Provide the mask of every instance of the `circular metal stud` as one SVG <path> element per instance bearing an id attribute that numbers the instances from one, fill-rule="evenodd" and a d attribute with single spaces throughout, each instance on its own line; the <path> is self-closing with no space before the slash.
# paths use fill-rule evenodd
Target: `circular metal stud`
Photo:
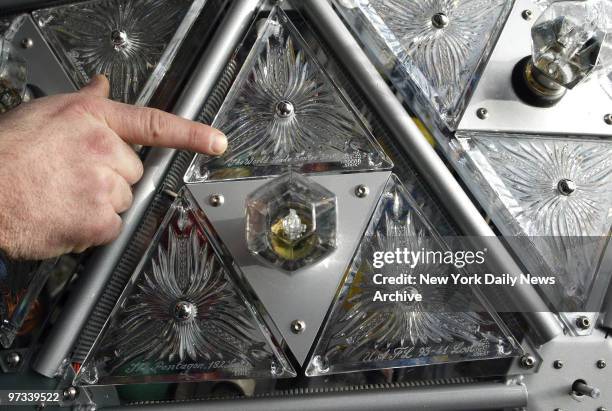
<path id="1" fill-rule="evenodd" d="M 602 359 L 599 359 L 596 364 L 598 369 L 604 369 L 607 365 L 606 361 Z"/>
<path id="2" fill-rule="evenodd" d="M 440 29 L 447 27 L 449 25 L 450 21 L 449 17 L 444 13 L 440 12 L 433 15 L 431 20 L 432 24 L 435 28 Z"/>
<path id="3" fill-rule="evenodd" d="M 369 189 L 367 186 L 363 185 L 358 185 L 355 189 L 355 195 L 360 198 L 365 198 L 369 193 Z"/>
<path id="4" fill-rule="evenodd" d="M 209 198 L 209 204 L 214 207 L 220 207 L 224 204 L 225 200 L 224 196 L 221 194 L 212 194 Z"/>
<path id="5" fill-rule="evenodd" d="M 488 118 L 489 117 L 489 113 L 488 109 L 484 108 L 479 108 L 476 113 L 478 118 L 482 120 L 484 120 Z"/>
<path id="6" fill-rule="evenodd" d="M 521 14 L 522 18 L 527 21 L 529 21 L 533 18 L 533 14 L 532 10 L 526 9 Z"/>
<path id="7" fill-rule="evenodd" d="M 525 354 L 527 355 L 522 356 L 520 360 L 520 366 L 525 369 L 532 369 L 535 365 L 536 360 L 534 359 L 536 358 L 529 354 Z"/>
<path id="8" fill-rule="evenodd" d="M 25 49 L 28 49 L 33 47 L 34 43 L 33 39 L 29 38 L 24 38 L 21 42 L 21 47 Z"/>
<path id="9" fill-rule="evenodd" d="M 591 327 L 591 323 L 590 319 L 586 316 L 581 316 L 576 319 L 576 323 L 577 327 L 583 330 L 587 330 Z"/>
<path id="10" fill-rule="evenodd" d="M 576 184 L 573 180 L 564 178 L 559 181 L 557 185 L 557 188 L 560 194 L 567 196 L 569 196 L 575 192 L 577 188 Z"/>
<path id="11" fill-rule="evenodd" d="M 612 125 L 612 113 L 608 114 L 607 113 L 604 117 L 604 122 L 609 125 Z"/>
<path id="12" fill-rule="evenodd" d="M 128 41 L 128 37 L 126 32 L 125 31 L 117 30 L 113 30 L 111 33 L 111 41 L 113 45 L 116 49 L 124 47 L 127 43 Z"/>
<path id="13" fill-rule="evenodd" d="M 78 394 L 78 392 L 77 388 L 73 386 L 69 386 L 63 390 L 63 397 L 64 401 L 71 401 L 75 400 Z"/>
<path id="14" fill-rule="evenodd" d="M 15 352 L 11 352 L 6 355 L 5 360 L 7 364 L 8 365 L 13 368 L 18 366 L 21 362 L 21 357 L 19 353 Z"/>
<path id="15" fill-rule="evenodd" d="M 275 111 L 278 116 L 282 118 L 286 118 L 290 117 L 294 114 L 295 110 L 294 105 L 289 101 L 284 100 L 284 101 L 279 102 L 276 106 Z"/>
<path id="16" fill-rule="evenodd" d="M 561 360 L 555 360 L 553 363 L 553 367 L 556 369 L 562 369 L 564 365 L 564 362 Z"/>
<path id="17" fill-rule="evenodd" d="M 299 334 L 303 332 L 305 330 L 306 326 L 305 322 L 301 320 L 293 320 L 291 324 L 291 331 L 295 334 Z"/>
<path id="18" fill-rule="evenodd" d="M 197 313 L 197 308 L 195 304 L 191 302 L 187 301 L 180 301 L 175 304 L 173 311 L 173 315 L 176 320 L 180 322 L 188 321 L 189 320 L 194 319 Z"/>

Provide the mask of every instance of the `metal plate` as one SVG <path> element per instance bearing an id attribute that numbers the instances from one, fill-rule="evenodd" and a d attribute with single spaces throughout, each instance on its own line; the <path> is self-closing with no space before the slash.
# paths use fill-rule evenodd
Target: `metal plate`
<path id="1" fill-rule="evenodd" d="M 272 178 L 251 180 L 216 182 L 188 185 L 190 190 L 238 265 L 279 329 L 300 364 L 304 362 L 335 294 L 340 281 L 349 264 L 376 204 L 389 177 L 390 171 L 340 175 L 315 175 L 309 177 L 337 195 L 337 249 L 328 257 L 318 263 L 290 273 L 283 272 L 264 263 L 249 253 L 245 238 L 245 200 L 248 194 L 269 182 Z M 221 207 L 210 206 L 209 197 L 213 194 L 223 194 L 225 202 Z M 300 334 L 294 334 L 290 328 L 292 321 L 303 320 L 306 326 Z M 359 199 L 355 194 L 355 187 L 362 184 L 369 188 L 369 195 Z"/>
<path id="2" fill-rule="evenodd" d="M 612 127 L 604 121 L 604 116 L 612 111 L 612 102 L 596 78 L 569 91 L 562 101 L 552 108 L 536 108 L 523 103 L 516 95 L 511 84 L 511 77 L 514 66 L 523 58 L 531 54 L 531 28 L 541 12 L 540 8 L 531 0 L 517 0 L 508 20 L 463 117 L 459 125 L 459 130 L 483 130 L 554 134 L 597 135 L 612 135 Z M 486 108 L 489 116 L 483 120 L 476 115 L 479 108 Z M 529 21 L 522 18 L 522 12 L 528 9 L 532 11 L 533 16 Z"/>

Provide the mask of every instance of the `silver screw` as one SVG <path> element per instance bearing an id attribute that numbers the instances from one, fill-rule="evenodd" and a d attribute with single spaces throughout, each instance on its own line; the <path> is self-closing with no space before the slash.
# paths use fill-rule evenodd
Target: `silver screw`
<path id="1" fill-rule="evenodd" d="M 219 207 L 223 205 L 225 201 L 224 196 L 221 194 L 212 194 L 209 198 L 209 202 L 211 206 L 215 207 Z"/>
<path id="2" fill-rule="evenodd" d="M 27 49 L 31 48 L 34 44 L 34 41 L 30 38 L 24 38 L 21 43 L 22 48 Z"/>
<path id="3" fill-rule="evenodd" d="M 11 367 L 16 367 L 21 361 L 21 357 L 19 353 L 15 352 L 8 353 L 5 359 L 7 364 Z"/>
<path id="4" fill-rule="evenodd" d="M 555 360 L 553 364 L 553 367 L 556 369 L 562 369 L 564 365 L 563 361 L 561 360 Z"/>
<path id="5" fill-rule="evenodd" d="M 482 120 L 484 120 L 488 118 L 489 117 L 489 113 L 487 109 L 485 108 L 479 108 L 477 111 L 477 117 Z"/>
<path id="6" fill-rule="evenodd" d="M 521 15 L 523 19 L 527 21 L 531 20 L 533 16 L 533 12 L 531 10 L 527 9 L 523 11 Z"/>
<path id="7" fill-rule="evenodd" d="M 558 182 L 557 187 L 558 191 L 563 195 L 568 196 L 572 194 L 576 191 L 577 187 L 576 183 L 573 180 L 564 178 L 565 179 L 562 179 Z"/>
<path id="8" fill-rule="evenodd" d="M 604 115 L 604 119 L 605 123 L 609 125 L 612 125 L 612 113 Z"/>
<path id="9" fill-rule="evenodd" d="M 295 111 L 294 106 L 290 101 L 288 101 L 284 100 L 284 101 L 279 102 L 276 106 L 275 110 L 277 115 L 282 118 L 287 118 L 293 115 L 294 111 Z"/>
<path id="10" fill-rule="evenodd" d="M 440 29 L 447 27 L 449 25 L 450 21 L 449 17 L 444 13 L 440 12 L 433 15 L 431 20 L 432 24 L 435 28 Z"/>
<path id="11" fill-rule="evenodd" d="M 576 324 L 580 329 L 585 330 L 589 329 L 591 325 L 591 322 L 589 318 L 585 316 L 581 316 L 576 319 Z"/>
<path id="12" fill-rule="evenodd" d="M 306 327 L 306 325 L 304 321 L 300 320 L 293 320 L 291 324 L 291 331 L 295 334 L 299 334 L 303 332 Z"/>
<path id="13" fill-rule="evenodd" d="M 76 387 L 72 386 L 65 388 L 63 392 L 63 397 L 64 401 L 72 401 L 77 397 L 78 393 L 78 391 Z"/>
<path id="14" fill-rule="evenodd" d="M 607 365 L 606 361 L 602 359 L 600 360 L 598 360 L 596 364 L 598 369 L 604 369 Z"/>
<path id="15" fill-rule="evenodd" d="M 528 354 L 525 355 L 520 358 L 520 365 L 522 368 L 529 369 L 533 368 L 535 365 L 535 359 L 532 355 Z"/>
<path id="16" fill-rule="evenodd" d="M 355 189 L 355 194 L 357 197 L 362 198 L 366 197 L 369 193 L 369 189 L 367 186 L 363 185 L 358 185 Z"/>

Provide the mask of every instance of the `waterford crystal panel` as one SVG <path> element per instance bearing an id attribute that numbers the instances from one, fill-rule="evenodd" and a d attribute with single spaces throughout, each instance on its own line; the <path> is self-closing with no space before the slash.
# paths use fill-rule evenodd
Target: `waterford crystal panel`
<path id="1" fill-rule="evenodd" d="M 359 115 L 323 68 L 318 63 L 314 54 L 281 9 L 276 8 L 265 23 L 237 78 L 213 123 L 228 136 L 229 144 L 227 152 L 221 157 L 197 155 L 186 176 L 186 182 L 200 182 L 208 180 L 233 179 L 282 174 L 291 165 L 296 171 L 309 172 L 351 171 L 385 169 L 393 166 L 362 121 Z"/>
<path id="2" fill-rule="evenodd" d="M 435 263 L 418 264 L 414 267 L 394 265 L 379 266 L 375 260 L 376 253 L 400 250 L 437 252 L 445 249 L 440 239 L 418 209 L 409 193 L 394 174 L 387 185 L 329 312 L 321 336 L 316 345 L 306 371 L 307 376 L 313 376 L 345 372 L 510 357 L 520 352 L 520 347 L 498 319 L 470 287 L 450 285 L 398 285 L 386 280 L 404 275 L 424 273 L 440 276 L 450 275 L 451 266 Z M 400 299 L 407 294 L 422 294 L 422 302 Z M 384 294 L 396 295 L 396 299 L 381 298 Z"/>
<path id="3" fill-rule="evenodd" d="M 145 105 L 168 69 L 183 39 L 207 0 L 93 0 L 88 2 L 61 6 L 35 11 L 33 15 L 43 34 L 47 39 L 77 86 L 83 86 L 96 74 L 105 74 L 111 81 L 111 97 L 119 101 Z"/>
<path id="4" fill-rule="evenodd" d="M 545 274 L 547 270 L 556 275 L 560 283 L 553 295 L 549 295 L 554 305 L 561 311 L 583 311 L 599 271 L 602 256 L 606 249 L 612 221 L 612 142 L 603 140 L 589 140 L 571 137 L 553 138 L 532 135 L 471 132 L 460 132 L 458 136 L 463 156 L 460 162 L 470 176 L 467 180 L 473 187 L 474 192 L 512 246 L 516 247 L 528 269 L 535 273 Z M 610 272 L 602 274 L 609 279 Z"/>
<path id="5" fill-rule="evenodd" d="M 203 221 L 203 214 L 187 191 L 183 191 L 170 209 L 130 282 L 124 291 L 75 378 L 79 384 L 114 384 L 153 381 L 186 381 L 243 378 L 272 378 L 293 377 L 295 373 L 282 352 L 281 347 L 242 285 L 234 266 L 222 258 Z"/>

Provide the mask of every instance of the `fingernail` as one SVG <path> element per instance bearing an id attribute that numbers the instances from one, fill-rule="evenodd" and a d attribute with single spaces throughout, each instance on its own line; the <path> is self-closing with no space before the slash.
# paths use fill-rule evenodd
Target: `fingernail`
<path id="1" fill-rule="evenodd" d="M 227 148 L 228 143 L 227 140 L 226 136 L 224 134 L 218 133 L 213 136 L 213 141 L 211 145 L 212 154 L 216 154 L 219 155 L 224 153 Z"/>

